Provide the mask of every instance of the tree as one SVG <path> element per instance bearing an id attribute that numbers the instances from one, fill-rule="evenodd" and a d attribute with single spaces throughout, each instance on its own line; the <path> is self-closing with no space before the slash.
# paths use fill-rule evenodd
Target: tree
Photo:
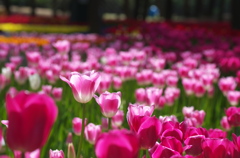
<path id="1" fill-rule="evenodd" d="M 240 6 L 240 1 L 238 0 L 231 0 L 231 24 L 234 29 L 240 29 L 240 8 L 239 10 Z"/>

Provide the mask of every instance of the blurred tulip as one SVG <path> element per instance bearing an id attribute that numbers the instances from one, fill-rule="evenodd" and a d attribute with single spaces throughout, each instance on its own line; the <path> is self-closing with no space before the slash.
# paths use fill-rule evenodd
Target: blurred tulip
<path id="1" fill-rule="evenodd" d="M 40 88 L 41 83 L 41 79 L 39 75 L 37 74 L 32 74 L 34 75 L 30 75 L 29 78 L 30 86 L 32 90 L 36 90 Z"/>
<path id="2" fill-rule="evenodd" d="M 113 130 L 109 132 L 101 134 L 98 138 L 95 145 L 95 151 L 97 158 L 107 158 L 111 157 L 118 158 L 137 158 L 138 156 L 139 148 L 140 148 L 138 140 L 136 135 L 129 131 L 125 130 Z"/>
<path id="3" fill-rule="evenodd" d="M 6 139 L 8 146 L 13 150 L 18 150 L 24 152 L 30 152 L 42 147 L 46 142 L 48 138 L 51 128 L 57 117 L 58 110 L 53 100 L 48 96 L 44 94 L 27 93 L 21 90 L 16 96 L 12 98 L 9 94 L 6 99 L 6 106 L 8 118 L 8 125 Z"/>
<path id="4" fill-rule="evenodd" d="M 118 127 L 122 127 L 121 126 L 124 120 L 124 111 L 120 110 L 118 110 L 116 114 L 112 117 L 112 124 Z"/>

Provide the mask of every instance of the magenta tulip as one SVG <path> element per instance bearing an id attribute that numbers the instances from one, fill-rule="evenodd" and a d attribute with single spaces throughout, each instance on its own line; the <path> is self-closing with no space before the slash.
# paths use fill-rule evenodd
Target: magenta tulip
<path id="1" fill-rule="evenodd" d="M 48 138 L 51 128 L 57 117 L 58 111 L 57 107 L 54 102 L 52 98 L 51 98 L 45 94 L 28 93 L 24 91 L 20 91 L 15 97 L 11 98 L 11 96 L 7 94 L 6 102 L 6 106 L 8 118 L 8 125 L 6 139 L 8 146 L 13 150 L 18 150 L 24 152 L 30 152 L 42 147 L 46 142 Z"/>
<path id="2" fill-rule="evenodd" d="M 101 127 L 100 125 L 96 125 L 92 123 L 89 123 L 85 128 L 85 132 L 84 132 L 86 140 L 91 144 L 95 144 L 96 139 L 97 139 L 101 132 Z"/>
<path id="3" fill-rule="evenodd" d="M 95 96 L 94 96 L 96 100 L 96 101 L 100 106 L 102 114 L 106 117 L 110 118 L 114 116 L 117 112 L 120 106 L 121 102 L 121 92 L 112 93 L 105 91 L 107 92 L 102 93 L 99 97 Z"/>
<path id="4" fill-rule="evenodd" d="M 95 151 L 97 158 L 137 158 L 139 149 L 140 148 L 137 136 L 131 132 L 126 130 L 113 130 L 109 132 L 101 134 L 98 138 L 95 145 Z"/>
<path id="5" fill-rule="evenodd" d="M 202 146 L 203 152 L 205 158 L 226 158 L 227 156 L 227 148 L 228 150 L 227 146 L 228 144 L 226 139 L 207 138 L 202 142 Z"/>
<path id="6" fill-rule="evenodd" d="M 162 129 L 162 124 L 159 119 L 158 119 L 155 117 L 149 117 L 141 123 L 136 133 L 140 140 L 140 142 L 141 148 L 146 149 L 148 149 L 154 146 L 154 145 L 158 139 Z"/>
<path id="7" fill-rule="evenodd" d="M 68 79 L 62 76 L 59 77 L 64 81 L 67 82 L 72 89 L 75 100 L 81 103 L 85 103 L 89 102 L 92 98 L 98 87 L 100 83 L 101 78 L 99 73 L 92 71 L 90 72 L 85 73 L 87 74 L 81 74 L 77 72 L 73 72 L 70 74 L 70 78 Z"/>
<path id="8" fill-rule="evenodd" d="M 49 154 L 49 158 L 64 158 L 64 152 L 61 150 L 51 150 L 50 148 Z"/>

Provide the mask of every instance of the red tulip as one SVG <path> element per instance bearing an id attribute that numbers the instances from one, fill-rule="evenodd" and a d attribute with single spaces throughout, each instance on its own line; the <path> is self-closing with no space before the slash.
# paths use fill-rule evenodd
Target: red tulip
<path id="1" fill-rule="evenodd" d="M 22 91 L 12 98 L 8 94 L 6 100 L 6 105 L 8 120 L 9 121 L 7 130 L 6 139 L 8 146 L 13 150 L 18 150 L 24 152 L 30 152 L 42 147 L 46 142 L 48 138 L 51 128 L 57 117 L 58 109 L 54 102 L 50 97 L 45 94 L 28 93 L 24 91 Z"/>

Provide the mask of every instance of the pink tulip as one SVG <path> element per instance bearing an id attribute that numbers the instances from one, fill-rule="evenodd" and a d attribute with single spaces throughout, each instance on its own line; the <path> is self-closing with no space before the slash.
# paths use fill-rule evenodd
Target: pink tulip
<path id="1" fill-rule="evenodd" d="M 52 87 L 51 85 L 42 85 L 42 90 L 45 94 L 50 95 L 51 95 Z"/>
<path id="2" fill-rule="evenodd" d="M 159 101 L 159 99 L 162 94 L 163 90 L 161 89 L 159 89 L 155 87 L 149 87 L 147 88 L 146 89 L 146 100 L 148 105 L 154 105 L 158 103 Z"/>
<path id="3" fill-rule="evenodd" d="M 60 77 L 63 81 L 67 82 L 72 89 L 75 100 L 81 103 L 85 103 L 89 102 L 92 98 L 99 85 L 101 79 L 99 73 L 97 73 L 93 71 L 92 71 L 85 74 L 81 74 L 77 72 L 72 72 L 70 76 L 70 79 L 64 78 L 66 77 L 60 76 Z"/>
<path id="4" fill-rule="evenodd" d="M 161 141 L 161 145 L 162 145 L 169 148 L 174 150 L 180 153 L 181 155 L 183 151 L 183 149 L 182 142 L 177 139 L 174 137 L 169 136 L 167 137 L 162 137 Z"/>
<path id="5" fill-rule="evenodd" d="M 95 151 L 97 158 L 107 158 L 111 157 L 118 158 L 136 158 L 138 157 L 138 153 L 140 146 L 136 135 L 129 131 L 125 130 L 113 130 L 109 132 L 101 134 L 98 138 L 95 145 Z"/>
<path id="6" fill-rule="evenodd" d="M 235 90 L 236 86 L 237 86 L 236 82 L 233 77 L 227 77 L 225 78 L 221 78 L 218 83 L 218 85 L 220 89 L 223 93 L 225 95 L 227 95 L 227 92 L 230 91 Z"/>
<path id="7" fill-rule="evenodd" d="M 227 137 L 227 132 L 223 131 L 220 129 L 210 129 L 208 130 L 209 136 L 209 138 L 218 138 L 222 139 Z"/>
<path id="8" fill-rule="evenodd" d="M 122 81 L 120 77 L 113 77 L 113 85 L 114 89 L 119 90 L 122 86 Z"/>
<path id="9" fill-rule="evenodd" d="M 236 127 L 236 126 L 240 126 L 240 120 L 239 122 L 240 118 L 240 108 L 236 107 L 231 107 L 226 110 L 226 114 L 228 121 L 230 125 Z"/>
<path id="10" fill-rule="evenodd" d="M 193 79 L 183 78 L 182 83 L 185 91 L 187 95 L 192 95 L 194 92 L 194 85 L 196 81 L 196 80 Z"/>
<path id="11" fill-rule="evenodd" d="M 118 127 L 120 127 L 122 124 L 124 120 L 124 112 L 122 110 L 118 110 L 116 114 L 112 117 L 112 124 Z"/>
<path id="12" fill-rule="evenodd" d="M 17 83 L 21 85 L 25 83 L 29 76 L 28 69 L 25 67 L 20 67 L 18 71 L 14 71 L 14 77 Z"/>
<path id="13" fill-rule="evenodd" d="M 99 97 L 95 96 L 94 96 L 96 100 L 96 101 L 100 106 L 102 114 L 106 117 L 110 118 L 114 116 L 117 112 L 121 104 L 121 92 L 111 93 L 110 93 L 106 91 L 107 92 L 102 93 Z"/>
<path id="14" fill-rule="evenodd" d="M 99 125 L 95 125 L 92 123 L 90 123 L 85 127 L 85 131 L 84 132 L 86 140 L 91 144 L 95 144 L 96 139 L 97 139 L 101 132 L 101 126 Z"/>
<path id="15" fill-rule="evenodd" d="M 202 97 L 204 95 L 205 91 L 206 91 L 204 86 L 202 82 L 199 81 L 195 82 L 195 83 L 193 87 L 193 90 L 197 98 L 198 97 Z"/>
<path id="16" fill-rule="evenodd" d="M 161 73 L 153 73 L 152 78 L 152 83 L 155 87 L 162 88 L 165 86 L 165 76 Z"/>
<path id="17" fill-rule="evenodd" d="M 139 88 L 135 90 L 135 95 L 137 102 L 142 103 L 146 102 L 147 96 L 146 97 L 146 92 L 144 88 Z"/>
<path id="18" fill-rule="evenodd" d="M 53 98 L 57 101 L 60 101 L 62 98 L 62 94 L 63 88 L 59 87 L 60 88 L 54 87 L 52 90 L 52 94 Z"/>
<path id="19" fill-rule="evenodd" d="M 49 158 L 64 158 L 64 153 L 61 149 L 60 151 L 58 150 L 51 150 L 50 148 L 49 154 Z"/>
<path id="20" fill-rule="evenodd" d="M 6 106 L 8 118 L 8 125 L 6 139 L 8 146 L 13 150 L 18 150 L 24 152 L 30 151 L 30 152 L 42 147 L 46 142 L 52 126 L 56 119 L 58 111 L 57 107 L 52 99 L 48 96 L 44 94 L 40 94 L 28 93 L 21 91 L 16 96 L 12 98 L 8 95 L 6 99 Z"/>
<path id="21" fill-rule="evenodd" d="M 228 132 L 231 128 L 231 127 L 228 121 L 227 116 L 223 116 L 223 117 L 220 122 L 221 125 L 223 129 L 227 130 Z"/>
<path id="22" fill-rule="evenodd" d="M 186 144 L 184 151 L 185 149 L 186 154 L 192 155 L 195 156 L 200 155 L 202 152 L 201 142 L 205 139 L 205 136 L 203 135 L 194 135 L 196 136 L 191 136 L 187 138 L 184 142 L 185 146 Z"/>
<path id="23" fill-rule="evenodd" d="M 240 100 L 240 91 L 231 91 L 227 92 L 227 98 L 229 102 L 232 106 L 237 106 Z"/>
<path id="24" fill-rule="evenodd" d="M 149 149 L 154 146 L 154 145 L 158 139 L 162 129 L 162 123 L 155 117 L 147 117 L 144 121 L 140 122 L 140 125 L 138 129 L 136 129 L 136 133 L 140 140 L 140 142 L 141 148 L 145 149 Z M 149 134 L 150 133 L 152 134 Z"/>
<path id="25" fill-rule="evenodd" d="M 76 117 L 72 120 L 72 124 L 73 132 L 77 135 L 81 135 L 82 125 L 82 119 L 77 117 Z M 84 124 L 86 125 L 86 121 L 87 121 L 86 119 Z"/>
<path id="26" fill-rule="evenodd" d="M 156 148 L 151 154 L 150 152 L 151 158 L 170 158 L 176 155 L 179 155 L 180 157 L 180 153 L 170 148 L 166 147 L 162 145 L 156 145 L 158 146 L 154 148 Z"/>
<path id="27" fill-rule="evenodd" d="M 150 117 L 152 114 L 154 110 L 154 106 L 152 105 L 153 106 L 148 106 L 136 104 L 130 104 L 128 108 L 127 115 L 127 120 L 131 130 L 137 131 L 137 130 L 139 127 L 139 122 L 141 122 L 142 118 L 144 118 L 146 116 Z"/>
<path id="28" fill-rule="evenodd" d="M 174 76 L 169 76 L 168 78 L 167 76 L 166 83 L 167 85 L 171 87 L 176 87 L 178 82 L 178 77 Z"/>
<path id="29" fill-rule="evenodd" d="M 63 55 L 69 52 L 70 48 L 70 42 L 66 40 L 61 40 L 63 41 L 58 41 L 52 45 L 57 49 L 57 50 L 59 53 Z"/>
<path id="30" fill-rule="evenodd" d="M 207 138 L 202 142 L 202 146 L 204 158 L 225 158 L 227 157 L 227 153 L 228 149 L 227 146 L 228 144 L 226 139 Z"/>
<path id="31" fill-rule="evenodd" d="M 27 59 L 29 63 L 34 65 L 38 64 L 39 60 L 40 62 L 41 56 L 39 52 L 27 52 L 26 55 Z"/>

